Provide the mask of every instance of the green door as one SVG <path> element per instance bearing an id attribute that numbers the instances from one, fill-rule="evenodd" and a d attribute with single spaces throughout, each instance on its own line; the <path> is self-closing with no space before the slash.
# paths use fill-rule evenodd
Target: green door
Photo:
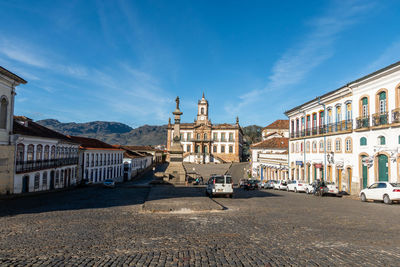
<path id="1" fill-rule="evenodd" d="M 307 165 L 307 169 L 308 169 L 307 173 L 307 177 L 308 183 L 310 183 L 310 179 L 311 171 L 310 173 L 311 169 L 310 171 L 310 165 Z"/>
<path id="2" fill-rule="evenodd" d="M 363 185 L 363 189 L 366 188 L 367 188 L 368 184 L 368 167 L 363 164 L 362 167 L 362 171 Z M 366 156 L 362 156 L 362 159 L 366 158 Z M 363 162 L 362 160 L 361 162 Z"/>
<path id="3" fill-rule="evenodd" d="M 318 179 L 317 178 L 317 169 L 314 165 L 314 180 Z"/>
<path id="4" fill-rule="evenodd" d="M 388 181 L 388 157 L 385 155 L 379 155 L 378 158 L 378 163 L 379 177 L 379 181 Z"/>

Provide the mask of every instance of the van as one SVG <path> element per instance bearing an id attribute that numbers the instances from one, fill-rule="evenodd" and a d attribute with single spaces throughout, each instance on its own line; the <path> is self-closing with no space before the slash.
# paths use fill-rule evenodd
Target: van
<path id="1" fill-rule="evenodd" d="M 221 195 L 227 196 L 231 198 L 233 197 L 233 181 L 231 176 L 229 175 L 214 175 L 216 176 L 211 176 L 207 183 L 206 191 L 206 195 L 212 197 L 212 196 Z"/>

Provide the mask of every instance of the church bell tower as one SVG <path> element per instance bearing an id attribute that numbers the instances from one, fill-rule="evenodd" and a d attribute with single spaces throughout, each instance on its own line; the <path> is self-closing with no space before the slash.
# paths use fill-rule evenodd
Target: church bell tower
<path id="1" fill-rule="evenodd" d="M 204 93 L 203 91 L 202 99 L 198 101 L 198 111 L 196 123 L 199 124 L 207 124 L 209 123 L 208 114 L 208 102 L 205 98 Z"/>

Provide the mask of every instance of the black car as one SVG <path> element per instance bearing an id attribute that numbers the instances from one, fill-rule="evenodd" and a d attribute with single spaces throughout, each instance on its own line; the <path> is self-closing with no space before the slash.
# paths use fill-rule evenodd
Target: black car
<path id="1" fill-rule="evenodd" d="M 257 180 L 248 180 L 244 185 L 244 189 L 247 190 L 255 190 L 259 188 L 259 184 L 258 186 L 259 181 Z"/>

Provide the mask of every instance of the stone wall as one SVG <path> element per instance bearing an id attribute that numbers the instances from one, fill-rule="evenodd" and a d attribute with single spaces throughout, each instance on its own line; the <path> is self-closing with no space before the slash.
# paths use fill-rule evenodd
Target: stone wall
<path id="1" fill-rule="evenodd" d="M 0 146 L 0 194 L 14 193 L 13 192 L 13 186 L 14 168 L 15 146 L 1 145 Z"/>

